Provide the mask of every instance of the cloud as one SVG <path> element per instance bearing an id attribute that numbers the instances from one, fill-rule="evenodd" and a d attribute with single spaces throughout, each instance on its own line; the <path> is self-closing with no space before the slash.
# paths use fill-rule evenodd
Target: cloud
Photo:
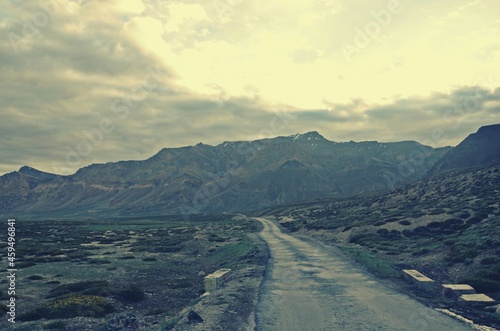
<path id="1" fill-rule="evenodd" d="M 182 29 L 192 29 L 200 22 L 207 21 L 211 21 L 202 5 L 196 4 L 170 3 L 167 7 L 169 15 L 168 16 L 167 22 L 164 26 L 166 33 L 174 33 L 178 32 Z"/>
<path id="2" fill-rule="evenodd" d="M 121 13 L 130 14 L 141 14 L 145 9 L 144 3 L 140 0 L 129 0 L 125 1 L 115 0 L 113 2 L 114 7 L 118 13 L 123 14 Z"/>
<path id="3" fill-rule="evenodd" d="M 500 119 L 500 89 L 499 55 L 497 37 L 500 31 L 492 9 L 497 3 L 484 1 L 468 5 L 467 1 L 421 4 L 405 1 L 403 11 L 348 63 L 339 46 L 344 42 L 352 43 L 358 30 L 374 19 L 373 12 L 385 10 L 387 3 L 362 2 L 356 5 L 351 2 L 331 0 L 252 2 L 238 0 L 222 1 L 173 1 L 165 4 L 153 1 L 80 1 L 50 0 L 46 2 L 29 2 L 21 6 L 14 2 L 3 2 L 0 17 L 0 82 L 0 173 L 10 172 L 26 164 L 50 172 L 69 174 L 90 163 L 148 158 L 164 147 L 177 147 L 199 143 L 216 144 L 229 140 L 248 140 L 317 130 L 327 138 L 335 141 L 362 140 L 394 141 L 412 139 L 436 146 L 455 144 L 482 125 L 498 123 Z"/>

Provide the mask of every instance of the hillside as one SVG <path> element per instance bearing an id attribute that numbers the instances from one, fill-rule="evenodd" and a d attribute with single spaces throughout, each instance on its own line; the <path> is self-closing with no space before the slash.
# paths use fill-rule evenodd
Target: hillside
<path id="1" fill-rule="evenodd" d="M 33 217 L 56 216 L 71 216 L 102 217 L 108 215 L 129 215 L 182 214 L 251 210 L 311 199 L 331 197 L 346 197 L 389 189 L 395 184 L 387 179 L 392 175 L 398 173 L 400 165 L 416 150 L 424 154 L 424 160 L 416 166 L 413 172 L 397 181 L 398 186 L 420 179 L 450 148 L 434 149 L 412 141 L 392 143 L 366 142 L 350 142 L 340 143 L 329 141 L 315 131 L 304 134 L 245 142 L 225 142 L 217 146 L 199 145 L 180 148 L 166 148 L 147 160 L 141 161 L 124 161 L 113 163 L 95 164 L 82 168 L 70 176 L 51 175 L 26 167 L 0 177 L 0 215 L 24 215 Z"/>
<path id="2" fill-rule="evenodd" d="M 368 254 L 363 262 L 376 274 L 383 277 L 400 274 L 392 272 L 404 268 L 416 268 L 437 281 L 449 283 L 467 283 L 484 292 L 500 298 L 500 208 L 500 165 L 473 171 L 459 170 L 451 171 L 407 185 L 389 193 L 377 197 L 336 200 L 326 200 L 276 208 L 260 212 L 259 215 L 273 215 L 283 226 L 291 231 L 307 233 L 329 244 L 339 245 L 349 251 L 354 247 Z"/>
<path id="3" fill-rule="evenodd" d="M 454 169 L 460 169 L 471 168 L 481 166 L 490 166 L 500 164 L 500 124 L 497 125 L 483 126 L 475 133 L 470 135 L 457 146 L 451 150 L 439 161 L 431 168 L 428 175 L 432 175 Z"/>

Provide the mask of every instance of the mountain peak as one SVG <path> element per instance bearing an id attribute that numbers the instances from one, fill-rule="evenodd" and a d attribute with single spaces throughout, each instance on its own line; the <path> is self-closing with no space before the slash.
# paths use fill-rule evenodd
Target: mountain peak
<path id="1" fill-rule="evenodd" d="M 305 168 L 304 164 L 295 159 L 290 159 L 292 160 L 287 160 L 287 161 L 283 163 L 279 169 L 292 169 L 301 168 Z"/>
<path id="2" fill-rule="evenodd" d="M 297 134 L 291 136 L 295 142 L 296 139 L 297 140 L 327 140 L 320 134 L 316 131 L 309 131 L 309 132 L 302 134 L 297 133 Z"/>
<path id="3" fill-rule="evenodd" d="M 304 136 L 311 137 L 316 137 L 320 138 L 325 139 L 323 136 L 316 131 L 310 131 L 306 133 L 305 132 Z"/>
<path id="4" fill-rule="evenodd" d="M 461 169 L 485 166 L 490 166 L 500 164 L 500 124 L 481 127 L 476 133 L 470 135 L 457 146 L 449 152 L 429 170 L 429 175 L 433 175 L 439 172 L 455 169 Z"/>
<path id="5" fill-rule="evenodd" d="M 42 178 L 53 177 L 57 177 L 57 175 L 55 174 L 42 171 L 39 170 L 32 167 L 28 166 L 25 165 L 18 170 L 18 172 L 25 175 L 38 177 Z"/>
<path id="6" fill-rule="evenodd" d="M 55 178 L 59 176 L 57 175 L 41 171 L 31 167 L 25 165 L 25 166 L 21 167 L 18 172 L 19 174 L 23 175 L 23 177 L 27 178 L 31 181 L 35 180 L 36 181 L 50 180 Z"/>
<path id="7" fill-rule="evenodd" d="M 496 125 L 492 125 L 484 126 L 480 127 L 476 134 L 500 136 L 500 124 L 494 124 Z"/>
<path id="8" fill-rule="evenodd" d="M 26 165 L 24 166 L 23 166 L 17 171 L 20 173 L 25 174 L 42 173 L 42 172 L 34 168 L 30 167 Z"/>

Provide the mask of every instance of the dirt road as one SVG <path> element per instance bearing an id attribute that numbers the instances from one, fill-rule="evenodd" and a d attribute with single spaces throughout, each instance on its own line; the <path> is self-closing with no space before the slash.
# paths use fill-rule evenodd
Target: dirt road
<path id="1" fill-rule="evenodd" d="M 394 330 L 445 331 L 473 330 L 468 326 L 453 319 L 385 286 L 354 266 L 334 250 L 320 244 L 301 240 L 281 232 L 279 228 L 269 220 L 257 218 L 265 226 L 260 235 L 269 245 L 271 256 L 266 277 L 262 286 L 256 313 L 257 323 L 256 330 L 262 331 L 277 330 L 293 331 L 338 330 L 346 331 L 377 330 L 385 331 Z"/>

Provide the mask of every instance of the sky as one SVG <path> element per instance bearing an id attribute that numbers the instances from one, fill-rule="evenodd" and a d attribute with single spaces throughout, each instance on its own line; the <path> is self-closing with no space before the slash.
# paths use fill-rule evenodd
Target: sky
<path id="1" fill-rule="evenodd" d="M 317 131 L 331 141 L 391 141 L 414 140 L 433 147 L 454 146 L 483 125 L 500 123 L 500 2 L 496 0 L 394 0 L 382 1 L 356 0 L 224 0 L 202 1 L 118 0 L 86 1 L 55 0 L 37 1 L 3 0 L 0 6 L 0 175 L 17 170 L 25 165 L 56 174 L 72 174 L 79 168 L 95 163 L 147 159 L 163 148 L 193 145 L 199 142 L 216 145 L 226 141 L 249 140 Z"/>

